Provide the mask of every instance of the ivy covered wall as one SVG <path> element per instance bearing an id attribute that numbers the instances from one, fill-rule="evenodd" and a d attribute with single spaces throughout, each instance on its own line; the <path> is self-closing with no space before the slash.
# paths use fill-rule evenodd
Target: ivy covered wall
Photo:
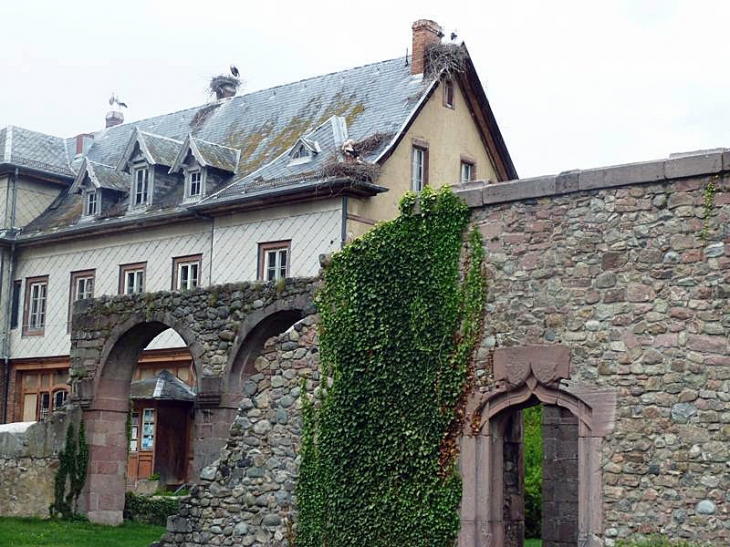
<path id="1" fill-rule="evenodd" d="M 456 438 L 462 422 L 464 398 L 471 382 L 471 352 L 479 336 L 486 287 L 481 271 L 483 256 L 481 237 L 477 231 L 466 236 L 470 211 L 448 188 L 436 193 L 427 188 L 417 201 L 411 193 L 402 200 L 400 217 L 377 227 L 333 257 L 324 274 L 324 285 L 317 299 L 321 317 L 320 340 L 323 371 L 332 377 L 320 406 L 306 403 L 300 478 L 297 490 L 299 517 L 296 536 L 296 547 L 377 546 L 452 546 L 458 533 L 461 484 L 456 465 Z"/>

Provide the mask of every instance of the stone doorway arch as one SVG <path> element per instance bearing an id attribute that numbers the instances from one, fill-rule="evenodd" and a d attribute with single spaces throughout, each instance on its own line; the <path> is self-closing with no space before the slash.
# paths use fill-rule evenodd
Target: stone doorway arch
<path id="1" fill-rule="evenodd" d="M 568 410 L 577 422 L 578 490 L 577 538 L 579 547 L 601 547 L 602 491 L 601 456 L 602 440 L 613 428 L 616 402 L 615 390 L 582 385 L 568 381 L 570 377 L 570 348 L 560 345 L 499 348 L 494 351 L 495 388 L 488 392 L 473 394 L 467 405 L 467 421 L 462 435 L 460 464 L 463 486 L 459 547 L 521 547 L 524 538 L 506 533 L 513 523 L 509 519 L 519 520 L 519 511 L 510 511 L 511 506 L 521 500 L 505 499 L 505 451 L 513 450 L 512 444 L 521 443 L 521 421 L 515 419 L 520 409 L 536 402 Z"/>
<path id="2" fill-rule="evenodd" d="M 171 315 L 164 313 L 133 315 L 114 327 L 102 347 L 98 370 L 94 376 L 89 378 L 87 383 L 93 382 L 90 392 L 80 385 L 81 391 L 87 391 L 87 397 L 80 399 L 89 447 L 89 469 L 82 502 L 90 521 L 114 524 L 121 523 L 124 506 L 125 486 L 125 477 L 128 458 L 127 418 L 130 411 L 130 388 L 134 372 L 139 358 L 145 348 L 154 338 L 167 329 L 173 329 L 184 341 L 190 351 L 196 378 L 200 378 L 201 365 L 199 357 L 203 353 L 200 344 L 186 326 L 181 324 Z"/>

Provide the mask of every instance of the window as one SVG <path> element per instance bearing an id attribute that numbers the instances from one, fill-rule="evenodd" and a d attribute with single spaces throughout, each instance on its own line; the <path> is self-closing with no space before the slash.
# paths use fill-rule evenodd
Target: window
<path id="1" fill-rule="evenodd" d="M 148 204 L 149 184 L 149 169 L 146 167 L 135 169 L 134 174 L 134 179 L 132 197 L 132 202 L 133 206 L 139 206 Z"/>
<path id="2" fill-rule="evenodd" d="M 427 144 L 421 141 L 415 142 L 412 149 L 412 190 L 419 193 L 428 183 L 428 149 Z"/>
<path id="3" fill-rule="evenodd" d="M 196 288 L 200 283 L 200 275 L 202 255 L 195 255 L 191 256 L 173 258 L 173 277 L 172 290 L 190 290 Z"/>
<path id="4" fill-rule="evenodd" d="M 15 280 L 13 286 L 12 300 L 11 315 L 11 329 L 14 329 L 18 327 L 19 320 L 20 304 L 20 300 L 22 284 L 22 280 Z"/>
<path id="5" fill-rule="evenodd" d="M 94 294 L 95 270 L 84 270 L 86 271 L 71 272 L 69 307 L 68 321 L 70 326 L 71 317 L 73 308 L 73 303 L 79 300 L 93 298 Z"/>
<path id="6" fill-rule="evenodd" d="M 291 159 L 309 158 L 311 155 L 309 150 L 302 144 L 300 144 L 294 152 Z"/>
<path id="7" fill-rule="evenodd" d="M 133 294 L 145 292 L 145 285 L 146 263 L 137 263 L 137 264 L 120 265 L 120 277 L 119 294 Z"/>
<path id="8" fill-rule="evenodd" d="M 202 173 L 199 171 L 194 171 L 189 173 L 189 190 L 188 197 L 196 197 L 201 195 L 202 191 Z"/>
<path id="9" fill-rule="evenodd" d="M 460 167 L 460 182 L 465 183 L 470 182 L 475 180 L 475 164 L 472 160 L 466 159 L 462 157 Z"/>
<path id="10" fill-rule="evenodd" d="M 38 421 L 47 417 L 53 412 L 66 405 L 68 398 L 68 368 L 59 369 L 22 372 L 22 421 Z"/>
<path id="11" fill-rule="evenodd" d="M 286 278 L 289 275 L 290 241 L 282 241 L 278 242 L 264 243 L 259 244 L 259 279 L 270 281 Z"/>
<path id="12" fill-rule="evenodd" d="M 443 105 L 449 108 L 454 108 L 454 82 L 450 79 L 446 79 L 443 83 Z"/>
<path id="13" fill-rule="evenodd" d="M 46 312 L 47 296 L 48 276 L 43 277 L 27 278 L 24 310 L 23 335 L 29 336 L 43 335 L 46 322 Z"/>
<path id="14" fill-rule="evenodd" d="M 90 191 L 86 191 L 84 194 L 84 216 L 93 216 L 97 214 L 99 210 L 99 202 L 98 195 L 97 191 L 94 190 Z"/>

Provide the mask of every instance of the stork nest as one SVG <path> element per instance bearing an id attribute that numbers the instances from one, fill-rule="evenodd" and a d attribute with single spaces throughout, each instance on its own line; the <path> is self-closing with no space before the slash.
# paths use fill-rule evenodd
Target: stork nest
<path id="1" fill-rule="evenodd" d="M 212 78 L 210 82 L 209 89 L 211 93 L 217 95 L 221 93 L 225 88 L 233 88 L 237 90 L 241 84 L 241 80 L 232 76 L 226 75 L 219 75 Z"/>
<path id="2" fill-rule="evenodd" d="M 382 145 L 382 144 L 391 140 L 394 134 L 393 132 L 377 132 L 355 143 L 354 147 L 360 155 L 367 155 L 379 149 Z"/>
<path id="3" fill-rule="evenodd" d="M 448 76 L 464 72 L 466 66 L 467 52 L 462 46 L 451 43 L 439 43 L 427 46 L 425 50 L 425 72 L 427 77 L 432 78 L 438 77 L 442 73 Z"/>
<path id="4" fill-rule="evenodd" d="M 359 180 L 363 180 L 373 184 L 378 179 L 380 172 L 380 168 L 379 164 L 348 162 L 350 161 L 340 162 L 333 156 L 322 166 L 321 175 L 323 178 L 334 177 L 342 177 Z"/>

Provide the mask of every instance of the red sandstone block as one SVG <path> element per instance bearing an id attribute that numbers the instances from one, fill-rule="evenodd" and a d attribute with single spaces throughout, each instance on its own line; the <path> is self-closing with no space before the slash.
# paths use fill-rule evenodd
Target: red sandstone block
<path id="1" fill-rule="evenodd" d="M 723 336 L 697 335 L 689 335 L 687 341 L 687 347 L 692 350 L 712 353 L 723 354 L 727 351 L 727 338 Z"/>

